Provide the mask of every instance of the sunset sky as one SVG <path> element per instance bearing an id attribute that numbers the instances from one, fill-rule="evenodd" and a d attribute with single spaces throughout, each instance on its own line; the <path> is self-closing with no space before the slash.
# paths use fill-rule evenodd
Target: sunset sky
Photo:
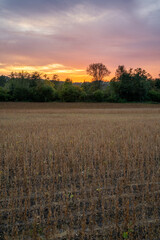
<path id="1" fill-rule="evenodd" d="M 74 81 L 88 81 L 90 78 L 86 74 L 86 68 L 90 63 L 103 62 L 112 73 L 106 80 L 108 80 L 113 76 L 118 65 L 124 65 L 128 68 L 133 68 L 140 67 L 151 73 L 152 77 L 157 77 L 160 72 L 160 0 L 25 0 L 0 0 L 0 74 L 8 74 L 12 71 L 40 71 L 49 75 L 58 74 L 62 81 L 68 76 Z"/>

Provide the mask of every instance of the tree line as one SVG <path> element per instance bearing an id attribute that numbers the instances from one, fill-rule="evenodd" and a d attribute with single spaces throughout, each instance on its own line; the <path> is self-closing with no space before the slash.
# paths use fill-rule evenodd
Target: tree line
<path id="1" fill-rule="evenodd" d="M 94 63 L 89 65 L 86 71 L 92 78 L 92 82 L 84 82 L 78 85 L 74 84 L 71 79 L 67 78 L 66 80 L 62 82 L 57 75 L 53 75 L 52 80 L 49 79 L 47 75 L 43 75 L 38 72 L 31 73 L 25 72 L 18 72 L 12 73 L 8 76 L 0 75 L 0 101 L 22 101 L 45 102 L 53 101 L 72 102 L 143 102 L 147 101 L 156 102 L 160 102 L 160 74 L 159 78 L 153 79 L 149 73 L 144 70 L 140 68 L 132 69 L 131 67 L 128 71 L 123 65 L 119 65 L 115 73 L 115 77 L 109 82 L 105 82 L 104 78 L 110 74 L 110 72 L 104 64 L 100 63 Z"/>

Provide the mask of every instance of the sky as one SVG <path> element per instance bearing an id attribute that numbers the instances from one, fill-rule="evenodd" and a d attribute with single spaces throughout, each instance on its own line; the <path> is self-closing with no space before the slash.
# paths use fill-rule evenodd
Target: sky
<path id="1" fill-rule="evenodd" d="M 156 78 L 160 72 L 160 0 L 29 0 L 25 1 L 21 0 L 0 0 L 0 74 L 8 74 L 12 71 L 39 71 L 48 74 L 50 77 L 54 74 L 58 74 L 61 79 L 70 78 L 74 81 L 89 81 L 90 77 L 86 73 L 86 69 L 90 63 L 104 63 L 111 73 L 105 80 L 111 79 L 114 75 L 118 65 L 125 65 L 126 69 L 140 67 L 144 69 Z"/>

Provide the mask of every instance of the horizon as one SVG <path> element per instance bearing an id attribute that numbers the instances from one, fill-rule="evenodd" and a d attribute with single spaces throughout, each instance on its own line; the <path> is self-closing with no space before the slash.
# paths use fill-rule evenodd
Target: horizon
<path id="1" fill-rule="evenodd" d="M 106 65 L 111 74 L 104 79 L 109 82 L 114 76 L 118 65 L 124 65 L 126 69 L 133 68 L 142 68 L 152 75 L 153 79 L 159 76 L 160 70 L 160 30 L 159 26 L 160 16 L 160 0 L 132 0 L 128 2 L 124 0 L 114 0 L 110 1 L 102 0 L 98 1 L 92 0 L 80 1 L 74 0 L 62 1 L 52 0 L 39 0 L 23 2 L 19 0 L 2 0 L 0 3 L 0 15 L 1 25 L 0 48 L 1 52 L 0 59 L 0 74 L 8 75 L 11 72 L 27 71 L 32 72 L 37 71 L 46 74 L 50 77 L 56 73 L 63 82 L 68 77 L 74 82 L 91 81 L 91 77 L 87 75 L 86 68 L 92 63 L 100 62 Z"/>

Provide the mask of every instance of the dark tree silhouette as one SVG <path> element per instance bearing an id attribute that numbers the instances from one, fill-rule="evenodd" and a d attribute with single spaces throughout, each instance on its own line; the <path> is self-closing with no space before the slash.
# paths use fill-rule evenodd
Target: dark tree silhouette
<path id="1" fill-rule="evenodd" d="M 125 65 L 119 65 L 116 71 L 115 75 L 116 79 L 119 79 L 123 74 L 127 73 L 127 71 L 124 66 Z"/>
<path id="2" fill-rule="evenodd" d="M 92 63 L 94 64 L 90 64 L 86 71 L 88 72 L 86 73 L 93 77 L 93 81 L 101 81 L 105 78 L 104 77 L 109 75 L 110 73 L 110 72 L 106 67 L 104 64 L 100 63 Z"/>

